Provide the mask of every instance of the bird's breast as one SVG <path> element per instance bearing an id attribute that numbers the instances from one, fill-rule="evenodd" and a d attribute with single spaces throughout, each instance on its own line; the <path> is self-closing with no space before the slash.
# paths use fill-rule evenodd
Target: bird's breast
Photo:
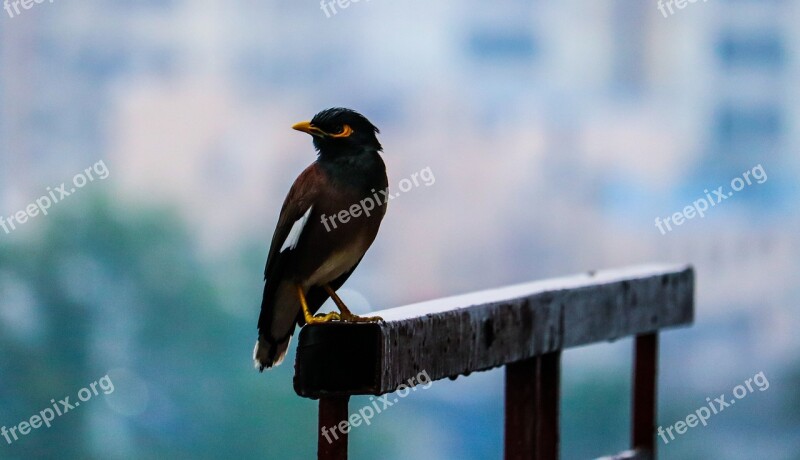
<path id="1" fill-rule="evenodd" d="M 311 275 L 306 282 L 307 287 L 329 283 L 338 278 L 345 273 L 352 269 L 364 255 L 371 243 L 365 234 L 356 238 L 352 238 L 347 244 L 334 250 L 319 266 Z"/>

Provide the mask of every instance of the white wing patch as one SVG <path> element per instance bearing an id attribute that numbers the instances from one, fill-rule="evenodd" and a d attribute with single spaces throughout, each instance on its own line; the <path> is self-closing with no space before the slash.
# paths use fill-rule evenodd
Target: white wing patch
<path id="1" fill-rule="evenodd" d="M 290 231 L 279 252 L 281 253 L 285 251 L 286 249 L 293 250 L 296 246 L 299 240 L 301 234 L 310 216 L 313 206 L 311 206 L 302 217 L 295 222 L 290 230 Z"/>

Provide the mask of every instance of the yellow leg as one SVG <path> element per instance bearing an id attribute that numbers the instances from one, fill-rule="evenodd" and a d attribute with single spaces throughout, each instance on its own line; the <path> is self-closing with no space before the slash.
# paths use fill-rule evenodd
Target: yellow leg
<path id="1" fill-rule="evenodd" d="M 384 321 L 381 317 L 376 316 L 372 317 L 363 317 L 355 315 L 350 311 L 332 288 L 328 284 L 324 284 L 324 288 L 329 295 L 334 301 L 338 308 L 340 309 L 341 313 L 340 317 L 342 321 L 351 322 L 373 322 Z"/>
<path id="2" fill-rule="evenodd" d="M 318 324 L 341 320 L 341 316 L 337 313 L 333 312 L 323 315 L 314 316 L 310 313 L 304 293 L 301 285 L 297 284 L 296 286 L 298 297 L 300 301 L 304 317 L 306 324 Z"/>

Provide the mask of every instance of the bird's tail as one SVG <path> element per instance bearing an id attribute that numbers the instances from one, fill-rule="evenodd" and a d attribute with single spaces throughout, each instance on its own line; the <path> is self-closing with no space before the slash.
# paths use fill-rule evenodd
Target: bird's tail
<path id="1" fill-rule="evenodd" d="M 253 356 L 256 368 L 260 371 L 271 368 L 280 364 L 286 355 L 290 341 L 296 327 L 300 305 L 291 283 L 284 283 L 272 284 L 268 282 L 265 286 L 258 326 L 259 334 Z"/>
<path id="2" fill-rule="evenodd" d="M 270 337 L 260 334 L 255 346 L 253 358 L 255 363 L 255 367 L 260 371 L 276 366 L 282 363 L 287 353 L 292 336 L 291 332 L 284 340 L 274 340 Z"/>

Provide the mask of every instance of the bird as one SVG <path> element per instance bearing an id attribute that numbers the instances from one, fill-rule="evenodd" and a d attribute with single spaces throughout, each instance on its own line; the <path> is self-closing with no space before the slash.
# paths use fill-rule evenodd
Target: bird
<path id="1" fill-rule="evenodd" d="M 354 271 L 375 239 L 386 211 L 387 203 L 379 198 L 388 194 L 388 181 L 385 164 L 380 154 L 383 150 L 377 136 L 380 130 L 364 116 L 351 109 L 335 107 L 318 112 L 311 120 L 294 124 L 292 128 L 312 136 L 317 159 L 296 178 L 283 203 L 271 242 L 264 273 L 265 282 L 258 324 L 258 337 L 253 356 L 255 367 L 261 372 L 280 364 L 286 355 L 291 338 L 297 326 L 335 322 L 381 322 L 381 317 L 363 317 L 353 314 L 336 293 Z M 332 298 L 339 310 L 325 314 L 315 314 L 328 298 Z"/>

